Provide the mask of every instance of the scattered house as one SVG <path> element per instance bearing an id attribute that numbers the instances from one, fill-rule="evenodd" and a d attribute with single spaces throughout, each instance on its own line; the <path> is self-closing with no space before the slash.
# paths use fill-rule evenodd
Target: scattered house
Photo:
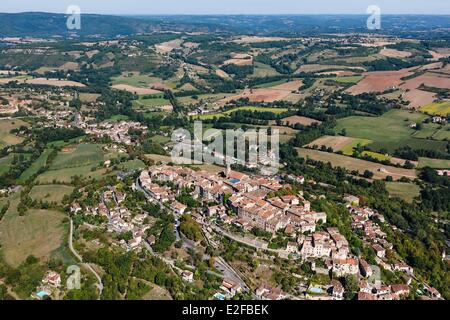
<path id="1" fill-rule="evenodd" d="M 391 290 L 393 294 L 395 294 L 400 297 L 401 296 L 405 296 L 409 295 L 410 291 L 410 289 L 408 285 L 404 284 L 394 284 L 392 285 L 391 286 Z"/>
<path id="2" fill-rule="evenodd" d="M 232 280 L 228 279 L 225 278 L 222 282 L 221 287 L 221 289 L 225 291 L 227 294 L 227 295 L 232 297 L 236 295 L 238 293 L 242 292 L 242 287 L 237 283 Z"/>
<path id="3" fill-rule="evenodd" d="M 363 259 L 359 259 L 359 264 L 361 275 L 365 277 L 371 277 L 373 273 L 372 269 L 368 263 Z"/>
<path id="4" fill-rule="evenodd" d="M 178 215 L 183 215 L 188 207 L 178 201 L 174 201 L 170 206 L 173 211 Z"/>
<path id="5" fill-rule="evenodd" d="M 149 245 L 151 245 L 155 244 L 156 241 L 156 237 L 154 235 L 150 235 L 146 240 Z"/>
<path id="6" fill-rule="evenodd" d="M 194 276 L 193 272 L 187 270 L 183 270 L 181 275 L 183 280 L 187 282 L 192 283 L 194 280 Z"/>
<path id="7" fill-rule="evenodd" d="M 346 203 L 351 205 L 352 206 L 359 206 L 360 200 L 358 197 L 351 195 L 347 195 L 343 198 Z"/>
<path id="8" fill-rule="evenodd" d="M 54 287 L 57 288 L 61 286 L 61 279 L 60 275 L 56 272 L 52 271 L 49 271 L 45 276 L 42 281 L 43 284 L 45 285 L 49 285 Z"/>
<path id="9" fill-rule="evenodd" d="M 283 300 L 287 298 L 287 294 L 283 292 L 280 288 L 275 288 L 267 284 L 262 284 L 256 291 L 256 295 L 262 300 Z"/>
<path id="10" fill-rule="evenodd" d="M 386 250 L 384 248 L 377 244 L 375 244 L 371 247 L 375 250 L 376 255 L 380 258 L 384 258 L 386 253 Z"/>
<path id="11" fill-rule="evenodd" d="M 429 293 L 432 298 L 434 298 L 441 299 L 441 295 L 438 290 L 432 287 L 426 286 L 425 285 L 425 290 Z"/>
<path id="12" fill-rule="evenodd" d="M 405 263 L 404 262 L 400 262 L 400 263 L 393 264 L 392 269 L 395 271 L 406 272 L 408 274 L 412 275 L 413 273 L 414 272 L 412 267 L 411 267 Z"/>
<path id="13" fill-rule="evenodd" d="M 333 262 L 332 272 L 334 273 L 338 276 L 343 276 L 348 275 L 350 274 L 355 275 L 359 273 L 358 261 L 356 259 L 352 258 L 347 258 L 349 259 L 334 259 Z"/>
<path id="14" fill-rule="evenodd" d="M 70 212 L 76 214 L 81 211 L 82 211 L 82 210 L 81 206 L 77 203 L 74 203 L 71 207 Z"/>
<path id="15" fill-rule="evenodd" d="M 337 280 L 332 280 L 331 283 L 330 289 L 331 289 L 330 293 L 333 298 L 338 299 L 343 299 L 344 291 L 344 289 L 341 283 Z"/>
<path id="16" fill-rule="evenodd" d="M 358 292 L 357 296 L 357 300 L 378 300 L 376 295 L 372 294 L 373 293 Z"/>
<path id="17" fill-rule="evenodd" d="M 294 242 L 288 242 L 287 244 L 286 251 L 290 253 L 298 253 L 299 249 L 298 251 L 298 243 Z"/>
<path id="18" fill-rule="evenodd" d="M 436 170 L 437 174 L 440 176 L 450 176 L 450 170 Z"/>

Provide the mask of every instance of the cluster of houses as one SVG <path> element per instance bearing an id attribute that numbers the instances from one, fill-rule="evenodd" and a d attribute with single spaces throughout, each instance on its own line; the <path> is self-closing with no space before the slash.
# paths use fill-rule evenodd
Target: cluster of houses
<path id="1" fill-rule="evenodd" d="M 163 165 L 150 167 L 142 172 L 139 180 L 142 188 L 154 199 L 161 203 L 167 203 L 176 214 L 183 214 L 187 208 L 175 200 L 178 193 L 187 188 L 193 190 L 191 194 L 193 198 L 197 199 L 209 204 L 213 203 L 217 205 L 210 205 L 205 215 L 214 216 L 226 224 L 235 224 L 247 230 L 255 228 L 273 233 L 284 228 L 291 233 L 297 232 L 302 233 L 307 231 L 315 232 L 317 222 L 326 223 L 326 213 L 311 211 L 310 202 L 304 199 L 302 194 L 295 195 L 289 194 L 278 196 L 273 196 L 280 190 L 290 190 L 290 185 L 276 178 L 271 178 L 249 175 L 228 169 L 219 175 L 203 171 L 197 171 L 184 167 Z M 167 185 L 168 181 L 176 188 L 175 192 Z M 229 211 L 234 212 L 234 215 L 228 215 Z"/>
<path id="2" fill-rule="evenodd" d="M 145 231 L 151 226 L 145 223 L 147 215 L 143 213 L 134 215 L 126 208 L 122 205 L 126 198 L 126 194 L 113 187 L 109 187 L 101 196 L 101 201 L 96 208 L 90 207 L 86 207 L 85 210 L 77 203 L 73 204 L 70 211 L 74 213 L 83 212 L 85 215 L 102 216 L 107 219 L 107 228 L 108 232 L 121 234 L 131 232 L 132 238 L 126 241 L 122 239 L 121 242 L 122 247 L 127 250 L 131 250 L 139 248 L 145 236 Z"/>
<path id="3" fill-rule="evenodd" d="M 116 143 L 121 143 L 127 145 L 132 145 L 134 141 L 129 133 L 130 129 L 145 132 L 147 129 L 147 127 L 137 122 L 129 121 L 124 121 L 114 122 L 106 121 L 99 124 L 94 123 L 92 124 L 88 124 L 84 123 L 82 127 L 85 129 L 86 134 L 90 134 L 100 138 L 106 136 Z"/>

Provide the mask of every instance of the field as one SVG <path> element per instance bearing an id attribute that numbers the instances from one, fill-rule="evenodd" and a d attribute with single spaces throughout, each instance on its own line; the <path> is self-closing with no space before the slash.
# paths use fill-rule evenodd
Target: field
<path id="1" fill-rule="evenodd" d="M 437 95 L 435 93 L 427 91 L 416 89 L 411 89 L 408 91 L 403 93 L 402 95 L 403 99 L 409 101 L 411 106 L 417 109 L 423 106 L 425 106 L 433 102 L 435 99 Z"/>
<path id="2" fill-rule="evenodd" d="M 20 83 L 32 84 L 37 85 L 46 85 L 60 87 L 70 86 L 73 87 L 85 87 L 85 85 L 79 82 L 72 81 L 68 80 L 50 79 L 44 78 L 34 78 L 25 77 L 21 78 L 15 78 L 1 79 L 0 83 L 8 83 L 12 81 L 17 81 Z"/>
<path id="3" fill-rule="evenodd" d="M 294 126 L 297 124 L 299 124 L 305 126 L 310 126 L 315 123 L 319 124 L 323 123 L 321 121 L 306 117 L 300 116 L 291 116 L 282 119 L 284 125 L 289 126 Z"/>
<path id="4" fill-rule="evenodd" d="M 267 107 L 245 106 L 241 106 L 243 107 L 238 107 L 222 112 L 207 114 L 197 116 L 196 118 L 200 120 L 206 120 L 216 118 L 226 117 L 230 114 L 236 111 L 242 110 L 249 111 L 271 112 L 278 114 L 285 112 L 289 111 L 288 110 L 287 108 L 279 108 Z"/>
<path id="5" fill-rule="evenodd" d="M 104 168 L 92 171 L 93 165 L 87 165 L 85 166 L 81 166 L 77 167 L 54 170 L 49 170 L 38 176 L 37 181 L 42 184 L 50 184 L 54 181 L 61 183 L 71 183 L 72 177 L 76 176 L 80 176 L 84 178 L 91 179 L 98 179 L 102 177 L 107 172 Z"/>
<path id="6" fill-rule="evenodd" d="M 112 78 L 112 82 L 113 86 L 118 85 L 127 85 L 131 87 L 135 87 L 150 88 L 152 83 L 156 83 L 161 81 L 161 79 L 154 77 L 146 75 L 141 74 L 137 72 L 131 72 L 129 73 L 123 73 L 122 75 Z"/>
<path id="7" fill-rule="evenodd" d="M 145 94 L 153 94 L 160 93 L 160 91 L 149 88 L 136 87 L 124 84 L 116 84 L 118 85 L 113 85 L 112 88 L 119 90 L 127 91 L 132 93 L 140 95 Z"/>
<path id="8" fill-rule="evenodd" d="M 149 97 L 145 96 L 140 96 L 138 100 L 134 100 L 133 103 L 133 107 L 138 110 L 142 110 L 155 109 L 163 108 L 165 110 L 170 111 L 173 109 L 171 104 L 169 100 L 164 98 L 164 94 L 155 94 L 157 95 L 152 95 Z"/>
<path id="9" fill-rule="evenodd" d="M 373 140 L 375 142 L 370 146 L 377 151 L 384 148 L 390 153 L 399 147 L 409 145 L 413 148 L 425 148 L 435 150 L 445 150 L 445 142 L 439 141 L 427 140 L 425 145 L 423 140 L 411 136 L 416 133 L 416 130 L 409 128 L 409 124 L 413 122 L 422 122 L 427 116 L 419 113 L 412 113 L 407 111 L 395 109 L 388 112 L 379 117 L 371 117 L 355 116 L 339 119 L 335 128 L 336 135 L 345 129 L 348 136 L 357 138 Z"/>
<path id="10" fill-rule="evenodd" d="M 13 154 L 9 154 L 8 156 L 1 158 L 0 159 L 0 175 L 1 175 L 9 171 L 10 168 L 13 160 L 14 155 Z"/>
<path id="11" fill-rule="evenodd" d="M 93 144 L 82 144 L 72 147 L 66 147 L 59 153 L 50 166 L 50 170 L 54 170 L 66 168 L 97 164 L 104 160 L 103 151 L 101 146 Z"/>
<path id="12" fill-rule="evenodd" d="M 253 75 L 251 76 L 254 77 L 267 77 L 279 75 L 279 74 L 275 69 L 270 66 L 259 62 L 255 62 L 255 66 Z"/>
<path id="13" fill-rule="evenodd" d="M 65 195 L 70 195 L 74 189 L 73 187 L 62 185 L 37 185 L 32 188 L 30 193 L 30 197 L 34 200 L 46 202 L 54 202 L 60 204 L 62 201 Z"/>
<path id="14" fill-rule="evenodd" d="M 69 168 L 65 168 L 56 170 L 49 170 L 38 176 L 37 182 L 41 184 L 51 184 L 55 181 L 59 183 L 71 183 L 73 176 L 79 176 L 85 179 L 91 179 L 98 180 L 106 176 L 116 174 L 117 171 L 112 171 L 105 168 L 95 169 L 95 164 L 87 165 Z M 143 163 L 138 160 L 132 160 L 127 162 L 122 163 L 118 166 L 119 170 L 132 169 L 136 169 L 146 167 Z"/>
<path id="15" fill-rule="evenodd" d="M 326 78 L 328 80 L 335 81 L 339 83 L 348 84 L 353 84 L 359 82 L 362 78 L 363 80 L 363 76 L 340 76 L 336 77 Z"/>
<path id="16" fill-rule="evenodd" d="M 311 64 L 307 64 L 299 67 L 299 68 L 296 72 L 296 73 L 305 72 L 318 72 L 326 70 L 341 70 L 339 71 L 346 70 L 360 70 L 364 71 L 365 69 L 361 67 L 351 67 L 340 65 L 329 65 Z"/>
<path id="17" fill-rule="evenodd" d="M 393 197 L 398 197 L 408 202 L 412 203 L 414 198 L 418 196 L 419 196 L 420 190 L 419 186 L 409 183 L 391 182 L 387 182 L 386 184 L 386 188 L 388 191 L 390 196 Z"/>
<path id="18" fill-rule="evenodd" d="M 265 88 L 250 89 L 246 89 L 240 94 L 228 97 L 219 101 L 219 103 L 224 104 L 233 100 L 238 100 L 242 98 L 248 98 L 250 102 L 273 102 L 282 100 L 296 102 L 300 99 L 300 95 L 291 92 L 298 90 L 304 83 L 300 80 L 293 80 L 295 81 L 286 82 L 273 86 Z"/>
<path id="19" fill-rule="evenodd" d="M 421 111 L 428 114 L 435 115 L 446 116 L 450 114 L 450 101 L 446 101 L 442 102 L 432 103 L 421 108 L 420 111 Z"/>
<path id="20" fill-rule="evenodd" d="M 63 224 L 64 214 L 58 211 L 29 209 L 25 216 L 19 216 L 17 210 L 17 206 L 19 202 L 19 194 L 15 194 L 11 200 L 11 206 L 0 223 L 0 241 L 4 258 L 7 263 L 14 267 L 22 263 L 30 254 L 38 258 L 48 257 L 56 250 L 60 248 L 66 236 L 66 229 Z"/>
<path id="21" fill-rule="evenodd" d="M 2 148 L 6 146 L 18 144 L 22 142 L 24 140 L 20 137 L 16 136 L 12 134 L 10 134 L 10 130 L 18 128 L 21 126 L 27 126 L 29 125 L 25 122 L 17 119 L 13 120 L 5 119 L 1 119 L 0 122 L 0 148 Z"/>
<path id="22" fill-rule="evenodd" d="M 325 162 L 325 163 L 330 162 L 333 167 L 343 167 L 350 171 L 355 170 L 362 174 L 366 170 L 373 172 L 375 179 L 384 179 L 388 176 L 392 176 L 394 180 L 398 180 L 403 176 L 414 180 L 417 176 L 415 170 L 411 170 L 389 166 L 387 166 L 371 162 L 346 156 L 309 149 L 299 148 L 298 151 L 300 157 L 306 158 L 310 158 L 314 160 Z M 379 171 L 380 167 L 384 169 L 383 171 Z"/>
<path id="23" fill-rule="evenodd" d="M 383 48 L 380 52 L 380 54 L 387 57 L 402 58 L 406 58 L 412 55 L 412 53 L 407 51 L 400 51 L 395 49 Z"/>
<path id="24" fill-rule="evenodd" d="M 422 168 L 428 166 L 432 168 L 441 169 L 450 169 L 450 160 L 440 159 L 434 159 L 421 157 L 420 159 L 419 157 L 419 168 Z"/>
<path id="25" fill-rule="evenodd" d="M 395 71 L 385 71 L 367 72 L 363 74 L 364 78 L 355 85 L 348 89 L 347 90 L 348 93 L 356 95 L 366 92 L 383 92 L 387 89 L 391 87 L 398 87 L 403 81 L 400 79 L 412 74 L 412 68 Z"/>
<path id="26" fill-rule="evenodd" d="M 19 181 L 23 183 L 25 182 L 31 177 L 38 172 L 40 168 L 46 165 L 48 157 L 51 153 L 53 149 L 45 149 L 37 160 L 32 163 L 30 167 L 25 170 L 21 175 L 19 179 Z"/>
<path id="27" fill-rule="evenodd" d="M 353 155 L 353 150 L 359 143 L 363 146 L 371 143 L 371 140 L 340 136 L 323 136 L 308 144 L 309 147 L 316 145 L 320 147 L 325 145 L 327 148 L 331 147 L 335 151 L 342 151 L 346 155 Z"/>

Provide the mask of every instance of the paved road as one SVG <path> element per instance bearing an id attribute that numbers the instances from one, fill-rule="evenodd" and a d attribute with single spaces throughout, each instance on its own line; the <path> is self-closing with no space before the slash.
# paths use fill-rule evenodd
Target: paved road
<path id="1" fill-rule="evenodd" d="M 103 290 L 103 284 L 101 278 L 95 270 L 89 264 L 85 263 L 84 264 L 81 255 L 74 249 L 73 244 L 73 221 L 74 220 L 70 219 L 70 227 L 69 244 L 69 248 L 73 254 L 81 264 L 87 268 L 96 278 L 98 282 L 96 286 L 99 290 L 99 298 L 102 294 Z"/>

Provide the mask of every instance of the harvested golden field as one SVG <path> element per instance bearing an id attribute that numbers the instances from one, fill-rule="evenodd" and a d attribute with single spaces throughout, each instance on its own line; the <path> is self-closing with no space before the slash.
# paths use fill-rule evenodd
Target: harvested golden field
<path id="1" fill-rule="evenodd" d="M 338 65 L 331 65 L 311 64 L 308 64 L 300 66 L 295 73 L 307 72 L 319 72 L 325 70 L 335 69 L 340 70 L 348 70 L 365 71 L 366 69 L 362 67 L 353 67 Z"/>
<path id="2" fill-rule="evenodd" d="M 52 252 L 60 247 L 65 238 L 66 233 L 63 221 L 65 215 L 59 211 L 45 210 L 29 209 L 24 216 L 20 216 L 17 211 L 17 206 L 20 200 L 18 194 L 11 199 L 11 206 L 3 218 L 0 223 L 0 242 L 2 247 L 2 251 L 5 261 L 12 266 L 16 266 L 21 263 L 30 255 L 40 258 L 49 257 Z"/>
<path id="3" fill-rule="evenodd" d="M 392 87 L 396 87 L 400 86 L 403 82 L 401 78 L 411 75 L 414 68 L 409 68 L 396 71 L 379 71 L 369 72 L 363 73 L 364 78 L 355 85 L 348 89 L 347 88 L 347 92 L 351 94 L 356 95 L 366 92 L 383 92 L 387 89 Z"/>
<path id="4" fill-rule="evenodd" d="M 289 38 L 275 37 L 252 36 L 251 36 L 244 36 L 234 40 L 233 41 L 233 42 L 238 43 L 250 43 L 248 44 L 255 43 L 268 42 L 275 41 L 279 41 L 290 40 Z"/>
<path id="5" fill-rule="evenodd" d="M 435 73 L 427 73 L 408 80 L 400 86 L 405 89 L 415 89 L 421 86 L 422 84 L 426 86 L 444 89 L 450 89 L 450 77 L 443 75 L 439 75 Z"/>
<path id="6" fill-rule="evenodd" d="M 412 89 L 403 94 L 403 99 L 409 101 L 411 106 L 417 109 L 423 106 L 427 105 L 431 103 L 435 100 L 436 96 L 436 94 L 428 91 L 425 91 L 417 89 Z"/>
<path id="7" fill-rule="evenodd" d="M 366 169 L 374 173 L 374 179 L 384 179 L 388 176 L 392 176 L 394 180 L 398 180 L 402 177 L 413 179 L 417 178 L 416 170 L 412 169 L 407 169 L 388 166 L 364 160 L 354 158 L 347 156 L 324 152 L 316 150 L 301 148 L 297 148 L 300 157 L 304 158 L 308 158 L 326 163 L 330 162 L 333 167 L 343 167 L 350 171 L 355 170 L 362 174 Z"/>
<path id="8" fill-rule="evenodd" d="M 224 71 L 220 69 L 216 69 L 215 72 L 216 75 L 222 78 L 226 79 L 230 79 L 231 77 Z"/>
<path id="9" fill-rule="evenodd" d="M 183 41 L 182 39 L 176 39 L 174 40 L 162 43 L 155 45 L 155 48 L 158 53 L 166 54 L 171 52 L 172 50 L 176 49 L 181 48 Z"/>
<path id="10" fill-rule="evenodd" d="M 310 126 L 314 123 L 321 124 L 322 122 L 318 120 L 302 116 L 298 116 L 297 115 L 288 117 L 282 119 L 283 123 L 283 125 L 290 126 L 294 126 L 297 124 L 299 124 L 305 126 Z"/>
<path id="11" fill-rule="evenodd" d="M 20 83 L 28 84 L 41 85 L 45 85 L 61 87 L 69 86 L 76 87 L 85 87 L 85 85 L 81 83 L 73 81 L 67 80 L 50 79 L 42 78 L 13 78 L 9 79 L 5 78 L 7 79 L 0 79 L 0 83 L 8 83 L 12 81 L 16 81 Z"/>
<path id="12" fill-rule="evenodd" d="M 395 49 L 383 48 L 380 52 L 380 54 L 387 57 L 402 58 L 406 58 L 411 56 L 412 54 L 411 52 L 405 51 L 400 51 Z"/>
<path id="13" fill-rule="evenodd" d="M 135 87 L 130 85 L 122 84 L 116 84 L 118 85 L 114 85 L 111 87 L 115 89 L 127 91 L 136 94 L 156 94 L 161 93 L 160 91 L 150 88 L 145 88 Z"/>
<path id="14" fill-rule="evenodd" d="M 342 150 L 348 146 L 352 149 L 352 148 L 357 146 L 361 139 L 343 136 L 331 136 L 325 135 L 315 140 L 306 146 L 311 147 L 315 145 L 316 145 L 320 147 L 321 146 L 331 147 L 334 151 L 337 151 Z"/>
<path id="15" fill-rule="evenodd" d="M 240 66 L 251 65 L 253 64 L 253 58 L 251 55 L 240 53 L 236 53 L 238 54 L 234 54 L 231 59 L 225 61 L 224 64 L 225 65 L 232 64 Z"/>
<path id="16" fill-rule="evenodd" d="M 246 89 L 241 93 L 237 95 L 231 96 L 221 100 L 218 103 L 223 105 L 233 100 L 237 100 L 243 98 L 248 98 L 250 102 L 273 102 L 282 100 L 291 101 L 299 101 L 300 95 L 291 93 L 293 91 L 298 90 L 302 84 L 302 80 L 295 80 L 293 81 L 287 82 L 280 85 L 273 86 L 273 87 L 253 89 Z"/>

